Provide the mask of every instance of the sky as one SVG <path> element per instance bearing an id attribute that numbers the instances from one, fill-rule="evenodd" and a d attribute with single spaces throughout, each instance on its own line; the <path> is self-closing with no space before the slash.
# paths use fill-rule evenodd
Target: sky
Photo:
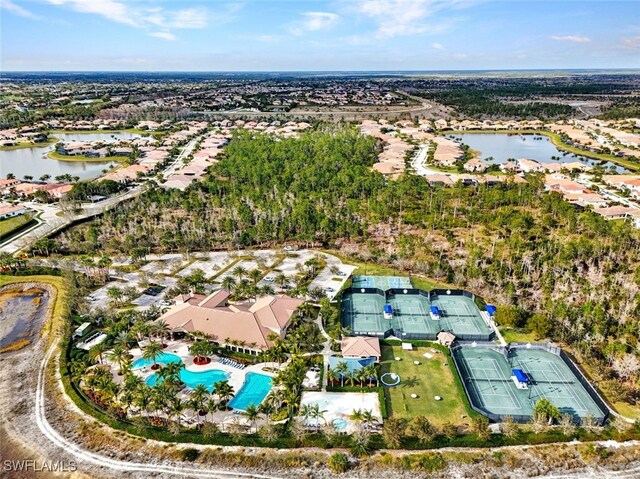
<path id="1" fill-rule="evenodd" d="M 640 68 L 640 1 L 408 0 L 243 0 L 0 0 L 0 67 L 2 71 L 279 71 L 482 70 L 505 69 Z"/>

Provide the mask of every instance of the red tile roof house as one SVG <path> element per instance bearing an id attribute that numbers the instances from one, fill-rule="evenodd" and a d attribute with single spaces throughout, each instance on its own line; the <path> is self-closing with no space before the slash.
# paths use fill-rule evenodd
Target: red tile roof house
<path id="1" fill-rule="evenodd" d="M 362 337 L 359 336 L 355 337 L 347 337 L 341 340 L 341 350 L 343 358 L 364 358 L 375 357 L 376 361 L 379 361 L 381 356 L 381 349 L 379 339 L 376 337 Z"/>
<path id="2" fill-rule="evenodd" d="M 284 296 L 264 296 L 255 302 L 229 303 L 230 292 L 223 290 L 219 290 L 207 296 L 200 294 L 187 294 L 178 296 L 174 305 L 157 320 L 165 322 L 173 332 L 189 332 L 200 331 L 217 343 L 246 353 L 255 355 L 271 346 L 272 342 L 268 338 L 272 333 L 283 339 L 295 310 L 304 303 L 304 300 Z"/>

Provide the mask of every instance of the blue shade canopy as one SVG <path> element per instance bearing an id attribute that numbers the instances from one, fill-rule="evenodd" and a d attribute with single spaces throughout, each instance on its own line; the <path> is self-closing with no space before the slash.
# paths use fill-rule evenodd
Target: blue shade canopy
<path id="1" fill-rule="evenodd" d="M 524 383 L 528 383 L 528 377 L 526 373 L 520 369 L 513 369 L 512 371 L 518 382 Z"/>

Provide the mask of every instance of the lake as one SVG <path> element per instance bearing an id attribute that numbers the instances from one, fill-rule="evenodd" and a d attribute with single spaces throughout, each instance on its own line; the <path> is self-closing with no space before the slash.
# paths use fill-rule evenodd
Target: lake
<path id="1" fill-rule="evenodd" d="M 608 169 L 613 168 L 620 173 L 628 172 L 625 168 L 611 162 L 595 160 L 584 156 L 561 151 L 555 146 L 547 136 L 535 134 L 531 135 L 483 134 L 463 133 L 445 136 L 462 142 L 474 150 L 480 151 L 479 158 L 489 163 L 498 164 L 504 163 L 509 159 L 519 159 L 524 158 L 534 160 L 540 163 L 551 163 L 556 162 L 565 163 L 577 161 L 588 166 L 600 165 Z M 559 160 L 551 158 L 559 156 Z"/>
<path id="2" fill-rule="evenodd" d="M 0 151 L 0 177 L 6 178 L 7 174 L 12 173 L 18 178 L 22 179 L 26 175 L 31 175 L 35 180 L 46 174 L 51 175 L 51 181 L 58 175 L 67 174 L 80 177 L 80 179 L 91 179 L 100 175 L 103 171 L 118 163 L 110 161 L 97 162 L 63 161 L 47 158 L 48 153 L 54 149 L 55 145 L 51 144 L 37 147 Z M 126 132 L 116 133 L 57 133 L 51 135 L 62 141 L 81 141 L 90 142 L 99 140 L 109 142 L 125 139 L 132 139 L 140 137 L 140 135 Z"/>

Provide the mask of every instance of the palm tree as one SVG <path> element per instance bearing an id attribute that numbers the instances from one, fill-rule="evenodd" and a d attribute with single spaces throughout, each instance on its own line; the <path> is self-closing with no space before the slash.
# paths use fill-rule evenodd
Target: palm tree
<path id="1" fill-rule="evenodd" d="M 281 289 L 284 289 L 287 284 L 288 286 L 289 281 L 287 277 L 284 273 L 281 273 L 276 276 L 274 280 L 275 284 L 279 285 Z"/>
<path id="2" fill-rule="evenodd" d="M 184 404 L 179 398 L 175 397 L 171 400 L 169 404 L 169 409 L 171 416 L 176 416 L 177 418 L 178 428 L 181 424 L 181 415 L 185 408 Z"/>
<path id="3" fill-rule="evenodd" d="M 212 354 L 214 349 L 212 344 L 208 341 L 204 340 L 195 340 L 189 348 L 189 351 L 191 355 L 195 356 L 195 363 L 200 363 L 204 362 L 208 356 Z"/>
<path id="4" fill-rule="evenodd" d="M 151 388 L 145 385 L 139 389 L 138 393 L 135 398 L 134 402 L 138 408 L 139 407 L 141 411 L 148 413 L 152 400 Z"/>
<path id="5" fill-rule="evenodd" d="M 123 347 L 117 344 L 107 355 L 107 359 L 117 364 L 119 368 L 118 374 L 121 375 L 123 374 L 123 366 L 124 362 L 128 359 L 129 355 L 128 351 Z"/>
<path id="6" fill-rule="evenodd" d="M 190 396 L 189 401 L 189 405 L 194 409 L 196 413 L 200 416 L 200 412 L 204 411 L 204 406 L 207 401 L 209 396 L 209 392 L 206 387 L 202 384 L 198 384 L 193 390 Z M 199 423 L 199 416 L 198 421 Z"/>
<path id="7" fill-rule="evenodd" d="M 303 404 L 301 408 L 299 413 L 300 415 L 303 419 L 305 425 L 309 424 L 308 423 L 308 419 L 312 417 L 313 415 L 312 405 L 308 404 Z"/>
<path id="8" fill-rule="evenodd" d="M 258 269 L 254 269 L 249 271 L 247 275 L 252 281 L 254 286 L 258 286 L 257 285 L 262 276 L 262 272 Z"/>
<path id="9" fill-rule="evenodd" d="M 369 387 L 372 387 L 372 380 L 375 380 L 377 383 L 377 369 L 375 364 L 371 363 L 363 368 L 363 371 L 365 375 L 369 382 Z"/>
<path id="10" fill-rule="evenodd" d="M 258 409 L 252 402 L 243 413 L 242 412 L 243 416 L 247 417 L 250 422 L 250 429 L 255 426 L 256 421 L 258 418 L 260 413 Z"/>
<path id="11" fill-rule="evenodd" d="M 153 363 L 152 369 L 157 369 L 158 367 L 156 360 L 162 353 L 163 348 L 161 344 L 156 342 L 151 342 L 143 348 L 142 357 L 146 360 L 151 360 Z"/>
<path id="12" fill-rule="evenodd" d="M 161 340 L 169 334 L 171 330 L 170 326 L 163 320 L 159 320 L 151 324 L 153 334 Z"/>
<path id="13" fill-rule="evenodd" d="M 231 275 L 240 280 L 246 276 L 247 274 L 247 270 L 244 266 L 238 265 L 231 271 Z"/>
<path id="14" fill-rule="evenodd" d="M 328 368 L 327 375 L 327 380 L 330 381 L 332 386 L 334 385 L 334 383 L 338 378 L 337 374 L 335 370 L 331 368 Z"/>
<path id="15" fill-rule="evenodd" d="M 234 277 L 230 275 L 228 276 L 227 276 L 221 281 L 221 285 L 222 289 L 229 291 L 232 291 L 236 285 L 236 281 Z"/>
<path id="16" fill-rule="evenodd" d="M 214 384 L 214 392 L 218 397 L 222 406 L 226 407 L 228 402 L 234 395 L 234 389 L 227 380 L 222 380 Z"/>
<path id="17" fill-rule="evenodd" d="M 364 414 L 361 409 L 356 409 L 352 411 L 352 413 L 349 418 L 351 420 L 357 424 L 359 429 L 364 419 Z"/>
<path id="18" fill-rule="evenodd" d="M 213 414 L 218 408 L 218 404 L 213 396 L 210 396 L 206 403 L 205 408 L 207 412 L 212 414 L 212 421 L 213 419 Z"/>
<path id="19" fill-rule="evenodd" d="M 377 422 L 376 418 L 373 414 L 371 410 L 365 410 L 362 412 L 363 420 L 364 422 L 367 427 L 370 427 L 372 424 Z"/>
<path id="20" fill-rule="evenodd" d="M 357 372 L 355 371 L 350 371 L 347 375 L 347 380 L 352 387 L 354 386 L 357 375 Z"/>
<path id="21" fill-rule="evenodd" d="M 268 395 L 270 396 L 264 401 L 260 404 L 258 408 L 260 412 L 266 416 L 267 420 L 268 421 L 269 421 L 271 416 L 275 411 L 273 400 L 269 400 L 269 397 L 272 397 L 272 395 Z"/>
<path id="22" fill-rule="evenodd" d="M 341 381 L 341 387 L 344 387 L 344 380 L 347 375 L 349 371 L 349 367 L 345 361 L 339 361 L 335 368 L 336 373 L 338 373 L 340 377 Z"/>
<path id="23" fill-rule="evenodd" d="M 116 306 L 121 305 L 121 301 L 124 296 L 124 293 L 121 288 L 120 288 L 116 286 L 112 286 L 107 289 L 107 296 L 113 299 Z"/>
<path id="24" fill-rule="evenodd" d="M 172 362 L 167 364 L 158 371 L 158 377 L 163 379 L 163 384 L 166 383 L 172 386 L 177 386 L 181 384 L 180 374 L 182 369 L 184 365 L 181 360 L 177 362 Z"/>
<path id="25" fill-rule="evenodd" d="M 106 343 L 102 342 L 91 347 L 88 354 L 90 359 L 95 362 L 96 358 L 98 360 L 99 364 L 102 364 L 102 355 L 106 352 L 107 348 Z"/>
<path id="26" fill-rule="evenodd" d="M 128 349 L 131 342 L 132 337 L 130 331 L 120 331 L 117 335 L 114 341 L 114 345 L 116 346 L 120 346 L 126 349 Z"/>
<path id="27" fill-rule="evenodd" d="M 265 284 L 261 288 L 260 287 L 258 292 L 263 295 L 268 296 L 266 295 L 271 295 L 275 294 L 275 291 L 273 287 L 269 284 Z"/>

